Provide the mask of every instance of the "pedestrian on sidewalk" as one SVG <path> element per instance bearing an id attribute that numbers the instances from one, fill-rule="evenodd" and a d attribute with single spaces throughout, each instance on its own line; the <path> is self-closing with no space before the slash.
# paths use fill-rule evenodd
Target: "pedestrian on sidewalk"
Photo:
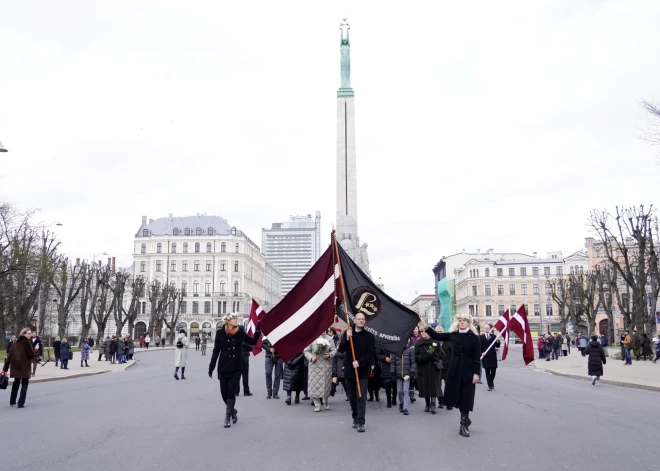
<path id="1" fill-rule="evenodd" d="M 31 375 L 31 365 L 34 358 L 36 358 L 36 352 L 31 343 L 31 335 L 32 333 L 30 328 L 24 328 L 10 350 L 3 365 L 2 372 L 3 375 L 9 371 L 10 377 L 14 379 L 12 386 L 10 397 L 10 406 L 17 405 L 18 408 L 24 408 L 28 386 Z M 20 396 L 18 395 L 19 389 L 20 385 Z"/>
<path id="2" fill-rule="evenodd" d="M 544 336 L 540 335 L 538 337 L 537 344 L 538 356 L 539 360 L 544 358 L 545 345 L 545 341 Z"/>
<path id="3" fill-rule="evenodd" d="M 149 335 L 146 335 L 145 339 L 144 337 L 144 344 L 146 349 L 148 349 L 151 342 L 151 339 Z"/>
<path id="4" fill-rule="evenodd" d="M 107 360 L 107 343 L 102 339 L 103 338 L 99 339 L 99 346 L 98 350 L 99 354 L 98 359 L 99 363 L 102 359 L 102 356 L 105 355 L 106 357 L 106 362 Z"/>
<path id="5" fill-rule="evenodd" d="M 139 338 L 139 346 L 142 350 L 144 347 L 144 337 L 141 335 Z"/>
<path id="6" fill-rule="evenodd" d="M 567 330 L 565 337 L 566 344 L 565 342 L 565 344 L 567 349 L 567 353 L 570 354 L 571 346 L 571 338 L 569 333 Z"/>
<path id="7" fill-rule="evenodd" d="M 129 335 L 127 333 L 126 337 L 127 359 L 128 360 L 133 360 L 134 350 L 134 342 L 133 338 Z"/>
<path id="8" fill-rule="evenodd" d="M 179 381 L 178 372 L 181 367 L 181 379 L 185 381 L 185 369 L 187 362 L 187 358 L 188 350 L 190 343 L 188 339 L 186 334 L 186 330 L 182 328 L 176 338 L 175 359 L 175 369 L 174 378 Z"/>
<path id="9" fill-rule="evenodd" d="M 641 337 L 637 331 L 635 329 L 632 338 L 633 356 L 637 357 L 636 358 L 636 362 L 640 360 L 641 353 L 642 341 Z"/>
<path id="10" fill-rule="evenodd" d="M 118 348 L 116 336 L 112 336 L 109 346 L 109 352 L 111 364 L 115 364 L 117 357 L 117 348 Z"/>
<path id="11" fill-rule="evenodd" d="M 201 356 L 206 356 L 207 345 L 208 341 L 208 336 L 207 334 L 203 334 L 202 336 L 201 345 Z"/>
<path id="12" fill-rule="evenodd" d="M 649 357 L 653 357 L 653 350 L 651 345 L 651 341 L 646 333 L 642 333 L 642 351 L 641 353 L 644 358 L 644 362 L 645 361 L 647 360 L 647 356 Z"/>
<path id="13" fill-rule="evenodd" d="M 7 345 L 6 351 L 7 357 L 8 355 L 10 350 L 12 346 L 17 340 L 17 339 L 16 335 L 12 335 Z"/>
<path id="14" fill-rule="evenodd" d="M 588 357 L 588 375 L 592 377 L 592 385 L 599 385 L 600 376 L 603 376 L 603 365 L 606 364 L 606 357 L 603 348 L 598 339 L 597 335 L 591 335 L 591 341 L 585 350 Z"/>
<path id="15" fill-rule="evenodd" d="M 222 397 L 226 407 L 224 427 L 228 428 L 237 422 L 236 396 L 235 395 L 238 382 L 243 368 L 243 364 L 240 352 L 243 344 L 256 345 L 261 335 L 260 322 L 257 323 L 253 337 L 249 336 L 242 327 L 238 326 L 238 316 L 235 312 L 224 317 L 224 327 L 217 331 L 212 357 L 209 366 L 209 375 L 211 379 L 217 362 L 217 371 Z"/>
<path id="16" fill-rule="evenodd" d="M 401 356 L 392 355 L 392 361 L 390 364 L 390 372 L 393 378 L 395 378 L 397 383 L 399 410 L 404 415 L 409 415 L 410 395 L 410 381 L 416 375 L 417 367 L 415 360 L 414 348 L 412 346 L 412 338 L 409 338 Z"/>
<path id="17" fill-rule="evenodd" d="M 34 377 L 36 373 L 37 365 L 41 362 L 41 358 L 43 354 L 43 346 L 41 340 L 35 331 L 31 331 L 31 343 L 35 351 L 36 355 L 32 361 L 32 377 Z"/>
<path id="18" fill-rule="evenodd" d="M 621 357 L 622 361 L 626 361 L 625 348 L 624 342 L 626 337 L 626 331 L 622 331 L 620 335 L 620 339 Z"/>
<path id="19" fill-rule="evenodd" d="M 561 346 L 561 341 L 557 333 L 555 333 L 551 336 L 552 348 L 552 359 L 554 360 L 558 360 Z"/>
<path id="20" fill-rule="evenodd" d="M 159 336 L 156 336 L 155 339 L 155 345 L 157 349 L 160 346 L 161 340 Z"/>
<path id="21" fill-rule="evenodd" d="M 68 370 L 68 362 L 72 356 L 71 346 L 68 342 L 66 338 L 63 338 L 59 348 L 60 352 L 61 368 L 62 369 Z"/>
<path id="22" fill-rule="evenodd" d="M 56 336 L 55 340 L 53 343 L 53 351 L 55 358 L 55 366 L 57 367 L 61 357 L 60 356 L 60 347 L 61 343 L 60 338 L 59 336 Z"/>
<path id="23" fill-rule="evenodd" d="M 81 353 L 81 365 L 79 366 L 83 367 L 83 361 L 85 367 L 89 367 L 88 363 L 89 357 L 89 353 L 91 350 L 90 346 L 89 346 L 87 338 L 83 338 L 80 349 Z"/>
<path id="24" fill-rule="evenodd" d="M 198 351 L 200 350 L 201 340 L 199 336 L 196 336 L 195 339 L 196 351 Z"/>
<path id="25" fill-rule="evenodd" d="M 567 356 L 568 355 L 568 351 L 570 344 L 568 339 L 565 335 L 563 338 L 562 336 L 562 354 L 563 356 Z"/>
<path id="26" fill-rule="evenodd" d="M 588 345 L 588 340 L 585 334 L 583 332 L 580 336 L 579 345 L 582 356 L 586 356 L 586 349 Z"/>
<path id="27" fill-rule="evenodd" d="M 94 350 L 93 349 L 95 342 L 93 337 L 88 337 L 88 344 L 90 348 L 90 352 Z"/>
<path id="28" fill-rule="evenodd" d="M 163 336 L 161 338 L 161 347 L 165 347 L 166 345 L 166 338 L 167 337 Z"/>
<path id="29" fill-rule="evenodd" d="M 599 338 L 600 343 L 603 348 L 609 347 L 608 346 L 608 339 L 607 335 L 601 334 Z"/>
<path id="30" fill-rule="evenodd" d="M 267 399 L 276 398 L 274 399 L 279 399 L 279 391 L 280 383 L 283 367 L 283 361 L 270 342 L 264 337 L 262 344 L 262 348 L 265 354 L 265 374 L 267 393 Z"/>
<path id="31" fill-rule="evenodd" d="M 656 363 L 659 358 L 660 360 L 660 340 L 659 340 L 657 341 L 656 341 L 654 346 L 655 348 L 655 358 L 651 361 L 654 363 Z"/>
<path id="32" fill-rule="evenodd" d="M 544 356 L 546 360 L 547 361 L 551 361 L 553 349 L 553 340 L 550 334 L 545 334 L 544 339 Z"/>
<path id="33" fill-rule="evenodd" d="M 624 333 L 625 334 L 623 342 L 624 350 L 624 355 L 625 365 L 631 365 L 632 363 L 631 355 L 630 350 L 631 348 L 633 343 L 633 339 L 628 330 L 625 330 Z"/>
<path id="34" fill-rule="evenodd" d="M 121 364 L 125 363 L 126 353 L 126 344 L 123 337 L 119 336 L 117 338 L 117 351 L 118 363 Z"/>

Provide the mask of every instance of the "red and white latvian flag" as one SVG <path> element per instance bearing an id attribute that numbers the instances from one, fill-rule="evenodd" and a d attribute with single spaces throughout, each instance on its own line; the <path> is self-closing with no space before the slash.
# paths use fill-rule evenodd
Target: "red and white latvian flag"
<path id="1" fill-rule="evenodd" d="M 261 316 L 264 312 L 260 305 L 253 299 L 252 302 L 251 310 L 247 327 L 247 334 L 251 337 L 253 337 L 256 330 L 256 326 L 259 320 L 259 316 Z M 260 337 L 257 343 L 254 347 L 252 351 L 255 356 L 262 352 L 262 340 L 263 336 Z"/>
<path id="2" fill-rule="evenodd" d="M 506 359 L 508 353 L 509 339 L 509 324 L 510 320 L 508 308 L 499 318 L 493 327 L 496 330 L 501 333 L 504 338 L 504 344 L 502 354 L 502 360 Z"/>
<path id="3" fill-rule="evenodd" d="M 514 331 L 523 342 L 523 358 L 526 365 L 534 361 L 534 347 L 529 323 L 524 304 L 519 308 L 510 321 L 509 328 Z"/>
<path id="4" fill-rule="evenodd" d="M 320 258 L 300 281 L 272 310 L 260 318 L 262 330 L 285 363 L 307 347 L 333 323 L 335 312 L 335 281 L 338 276 L 338 266 L 335 257 L 334 240 L 332 240 L 330 246 Z"/>

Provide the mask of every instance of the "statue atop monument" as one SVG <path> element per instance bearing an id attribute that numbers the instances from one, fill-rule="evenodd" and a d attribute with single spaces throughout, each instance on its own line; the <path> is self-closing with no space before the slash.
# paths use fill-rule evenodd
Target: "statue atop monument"
<path id="1" fill-rule="evenodd" d="M 340 50 L 341 54 L 340 58 L 341 72 L 341 89 L 351 89 L 350 80 L 350 44 L 349 35 L 350 25 L 345 18 L 340 25 Z"/>

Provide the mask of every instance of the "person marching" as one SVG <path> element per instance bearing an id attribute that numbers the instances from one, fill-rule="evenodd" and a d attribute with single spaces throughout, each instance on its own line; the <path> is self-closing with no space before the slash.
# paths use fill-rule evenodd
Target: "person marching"
<path id="1" fill-rule="evenodd" d="M 418 380 L 419 396 L 424 398 L 426 403 L 425 412 L 430 412 L 434 415 L 437 411 L 436 406 L 436 399 L 438 396 L 442 397 L 441 386 L 444 352 L 438 342 L 433 341 L 426 332 L 422 332 L 414 347 L 415 359 L 417 366 L 417 376 Z"/>
<path id="2" fill-rule="evenodd" d="M 312 399 L 314 406 L 314 411 L 318 413 L 321 409 L 321 399 L 326 410 L 330 409 L 328 400 L 331 391 L 332 377 L 332 360 L 336 354 L 336 349 L 332 338 L 326 334 L 323 334 L 304 349 L 304 354 L 309 363 L 309 374 L 308 393 Z"/>
<path id="3" fill-rule="evenodd" d="M 204 333 L 202 336 L 201 345 L 201 356 L 206 356 L 206 352 L 208 340 L 208 335 Z"/>
<path id="4" fill-rule="evenodd" d="M 175 369 L 174 378 L 179 381 L 178 373 L 180 367 L 181 369 L 181 379 L 185 381 L 185 369 L 187 362 L 187 351 L 190 345 L 189 341 L 186 334 L 186 330 L 182 328 L 177 335 L 176 339 L 175 358 Z"/>
<path id="5" fill-rule="evenodd" d="M 592 377 L 592 385 L 598 386 L 600 381 L 601 376 L 603 376 L 603 365 L 606 364 L 606 358 L 604 350 L 602 346 L 598 340 L 598 336 L 592 334 L 591 340 L 585 351 L 588 358 L 588 375 Z"/>
<path id="6" fill-rule="evenodd" d="M 283 361 L 270 342 L 265 337 L 262 342 L 262 348 L 265 353 L 265 374 L 267 393 L 267 399 L 279 399 L 279 394 L 280 382 L 283 370 Z M 274 372 L 274 380 L 273 377 L 273 370 Z"/>
<path id="7" fill-rule="evenodd" d="M 340 353 L 346 353 L 344 360 L 345 388 L 350 400 L 353 422 L 352 427 L 362 434 L 365 430 L 366 397 L 370 366 L 375 356 L 375 339 L 373 335 L 364 329 L 366 319 L 364 314 L 359 313 L 354 316 L 355 330 L 348 328 L 342 336 L 341 342 L 337 350 Z M 353 347 L 355 355 L 355 361 L 353 361 L 353 354 L 351 350 L 351 337 L 353 341 Z M 358 383 L 362 392 L 358 398 Z"/>
<path id="8" fill-rule="evenodd" d="M 390 364 L 390 372 L 392 377 L 396 380 L 398 393 L 399 411 L 405 415 L 409 415 L 408 408 L 410 404 L 410 383 L 416 375 L 416 367 L 414 351 L 412 344 L 413 340 L 411 336 L 408 340 L 400 357 L 392 355 L 392 360 Z"/>
<path id="9" fill-rule="evenodd" d="M 485 352 L 491 345 L 495 341 L 495 344 L 487 353 L 482 354 L 481 361 L 486 374 L 488 388 L 488 392 L 494 390 L 494 381 L 498 364 L 497 354 L 495 349 L 500 347 L 500 340 L 494 341 L 496 337 L 491 333 L 492 325 L 487 323 L 484 327 L 484 333 L 480 337 L 481 352 Z"/>
<path id="10" fill-rule="evenodd" d="M 469 428 L 471 421 L 468 415 L 474 408 L 475 386 L 479 380 L 479 372 L 481 361 L 481 348 L 480 341 L 475 328 L 472 323 L 472 317 L 468 314 L 457 314 L 449 329 L 449 333 L 437 333 L 420 318 L 420 324 L 432 339 L 440 341 L 452 341 L 452 354 L 445 386 L 444 403 L 448 410 L 455 407 L 460 410 L 461 416 L 459 434 L 465 437 L 470 437 Z"/>
<path id="11" fill-rule="evenodd" d="M 258 321 L 253 337 L 249 336 L 242 327 L 238 326 L 238 314 L 232 313 L 224 317 L 224 326 L 219 329 L 216 335 L 212 356 L 209 366 L 209 377 L 212 378 L 216 363 L 222 398 L 226 406 L 226 411 L 224 427 L 228 428 L 237 422 L 236 391 L 243 370 L 242 347 L 243 343 L 255 346 L 261 335 L 260 325 Z"/>

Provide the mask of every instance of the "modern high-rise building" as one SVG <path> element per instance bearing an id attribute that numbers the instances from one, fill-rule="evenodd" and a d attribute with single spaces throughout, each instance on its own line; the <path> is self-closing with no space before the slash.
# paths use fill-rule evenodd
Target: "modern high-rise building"
<path id="1" fill-rule="evenodd" d="M 271 229 L 262 229 L 262 251 L 268 261 L 278 268 L 283 277 L 281 285 L 282 295 L 286 295 L 301 279 L 319 258 L 321 253 L 320 240 L 320 233 L 321 215 L 319 210 L 314 217 L 310 214 L 306 216 L 293 216 L 286 222 L 273 223 Z"/>

